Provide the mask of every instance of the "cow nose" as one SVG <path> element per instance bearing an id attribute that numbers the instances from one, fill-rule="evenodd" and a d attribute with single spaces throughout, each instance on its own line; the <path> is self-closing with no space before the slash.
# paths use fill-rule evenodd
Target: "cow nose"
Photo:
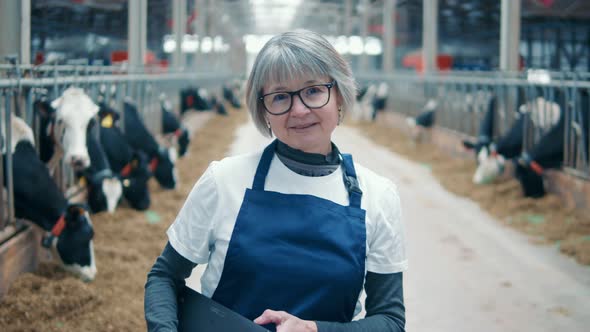
<path id="1" fill-rule="evenodd" d="M 72 164 L 74 168 L 79 169 L 83 168 L 85 165 L 84 160 L 80 158 L 72 158 Z"/>

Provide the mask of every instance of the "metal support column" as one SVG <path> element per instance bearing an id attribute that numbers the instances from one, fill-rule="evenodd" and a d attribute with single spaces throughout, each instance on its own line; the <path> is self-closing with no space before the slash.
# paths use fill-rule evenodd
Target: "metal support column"
<path id="1" fill-rule="evenodd" d="M 143 71 L 144 60 L 145 60 L 147 37 L 147 0 L 129 0 L 128 15 L 128 59 L 130 71 L 135 72 Z"/>
<path id="2" fill-rule="evenodd" d="M 31 62 L 30 46 L 31 44 L 30 38 L 31 34 L 31 0 L 19 0 L 20 6 L 20 16 L 21 20 L 20 25 L 20 36 L 19 59 L 21 64 L 30 64 Z"/>
<path id="3" fill-rule="evenodd" d="M 24 64 L 30 64 L 30 13 L 31 9 L 30 0 L 17 1 L 3 0 L 0 3 L 0 31 L 5 32 L 0 34 L 0 61 L 4 61 L 3 57 L 9 55 L 14 55 L 18 56 L 18 62 Z"/>
<path id="4" fill-rule="evenodd" d="M 342 34 L 348 37 L 351 35 L 352 30 L 351 26 L 352 16 L 352 0 L 345 0 L 344 9 L 344 17 L 343 21 Z"/>
<path id="5" fill-rule="evenodd" d="M 194 0 L 195 2 L 196 19 L 194 25 L 194 33 L 198 36 L 199 46 L 201 43 L 205 34 L 205 21 L 206 13 L 205 4 L 205 0 Z M 194 55 L 193 62 L 194 69 L 197 69 L 203 66 L 203 58 L 202 60 L 203 55 L 200 51 L 200 46 L 199 47 Z"/>
<path id="6" fill-rule="evenodd" d="M 363 46 L 364 47 L 368 34 L 368 29 L 370 10 L 371 6 L 369 0 L 361 0 L 363 9 L 360 29 Z M 367 54 L 363 51 L 360 55 L 359 64 L 359 68 L 361 72 L 366 72 L 368 68 L 368 58 Z"/>
<path id="7" fill-rule="evenodd" d="M 501 24 L 500 57 L 500 70 L 505 71 L 519 71 L 519 47 L 521 26 L 520 25 L 521 1 L 507 0 L 502 0 L 501 5 Z"/>
<path id="8" fill-rule="evenodd" d="M 184 67 L 186 62 L 184 53 L 182 51 L 182 43 L 186 32 L 187 12 L 186 14 L 187 5 L 186 0 L 173 0 L 172 6 L 173 16 L 173 35 L 175 36 L 176 46 L 173 56 L 172 63 L 172 67 L 176 69 Z"/>
<path id="9" fill-rule="evenodd" d="M 423 0 L 423 18 L 422 41 L 423 46 L 422 49 L 422 60 L 424 73 L 429 73 L 437 71 L 438 38 L 438 0 Z"/>
<path id="10" fill-rule="evenodd" d="M 382 38 L 383 50 L 383 60 L 382 67 L 384 72 L 387 73 L 391 72 L 394 68 L 395 62 L 395 31 L 396 23 L 395 19 L 396 15 L 396 6 L 397 0 L 384 0 L 383 17 L 383 33 Z"/>

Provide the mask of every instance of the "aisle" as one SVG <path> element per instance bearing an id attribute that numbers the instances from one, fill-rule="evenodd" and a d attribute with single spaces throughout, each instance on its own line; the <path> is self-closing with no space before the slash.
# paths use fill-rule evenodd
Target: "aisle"
<path id="1" fill-rule="evenodd" d="M 352 153 L 356 161 L 395 181 L 401 194 L 410 268 L 405 275 L 405 292 L 408 331 L 585 331 L 590 324 L 590 271 L 548 247 L 531 245 L 525 237 L 501 225 L 472 202 L 449 193 L 440 186 L 426 167 L 406 160 L 371 142 L 352 128 L 341 127 L 336 130 L 334 141 L 342 151 Z M 239 128 L 229 155 L 262 149 L 268 142 L 250 123 Z M 199 289 L 198 277 L 205 266 L 200 266 L 190 278 L 189 285 Z"/>

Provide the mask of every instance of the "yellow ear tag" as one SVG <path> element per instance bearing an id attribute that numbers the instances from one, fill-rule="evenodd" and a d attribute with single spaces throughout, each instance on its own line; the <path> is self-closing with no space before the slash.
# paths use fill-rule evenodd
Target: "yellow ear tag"
<path id="1" fill-rule="evenodd" d="M 112 115 L 107 115 L 102 119 L 101 124 L 101 126 L 105 128 L 111 128 L 113 125 L 113 120 Z"/>
<path id="2" fill-rule="evenodd" d="M 82 177 L 79 178 L 79 186 L 84 187 L 88 186 L 87 185 L 87 181 L 86 178 L 82 176 Z"/>

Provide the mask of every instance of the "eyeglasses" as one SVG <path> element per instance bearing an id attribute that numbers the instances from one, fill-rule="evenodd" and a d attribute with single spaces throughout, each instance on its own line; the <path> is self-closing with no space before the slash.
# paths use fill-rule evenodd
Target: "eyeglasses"
<path id="1" fill-rule="evenodd" d="M 330 89 L 336 85 L 336 80 L 328 83 L 308 86 L 296 91 L 289 92 L 285 91 L 281 92 L 275 92 L 263 95 L 259 99 L 267 112 L 273 115 L 281 115 L 290 111 L 293 104 L 293 96 L 297 95 L 305 106 L 311 109 L 320 108 L 326 105 L 330 99 Z"/>

